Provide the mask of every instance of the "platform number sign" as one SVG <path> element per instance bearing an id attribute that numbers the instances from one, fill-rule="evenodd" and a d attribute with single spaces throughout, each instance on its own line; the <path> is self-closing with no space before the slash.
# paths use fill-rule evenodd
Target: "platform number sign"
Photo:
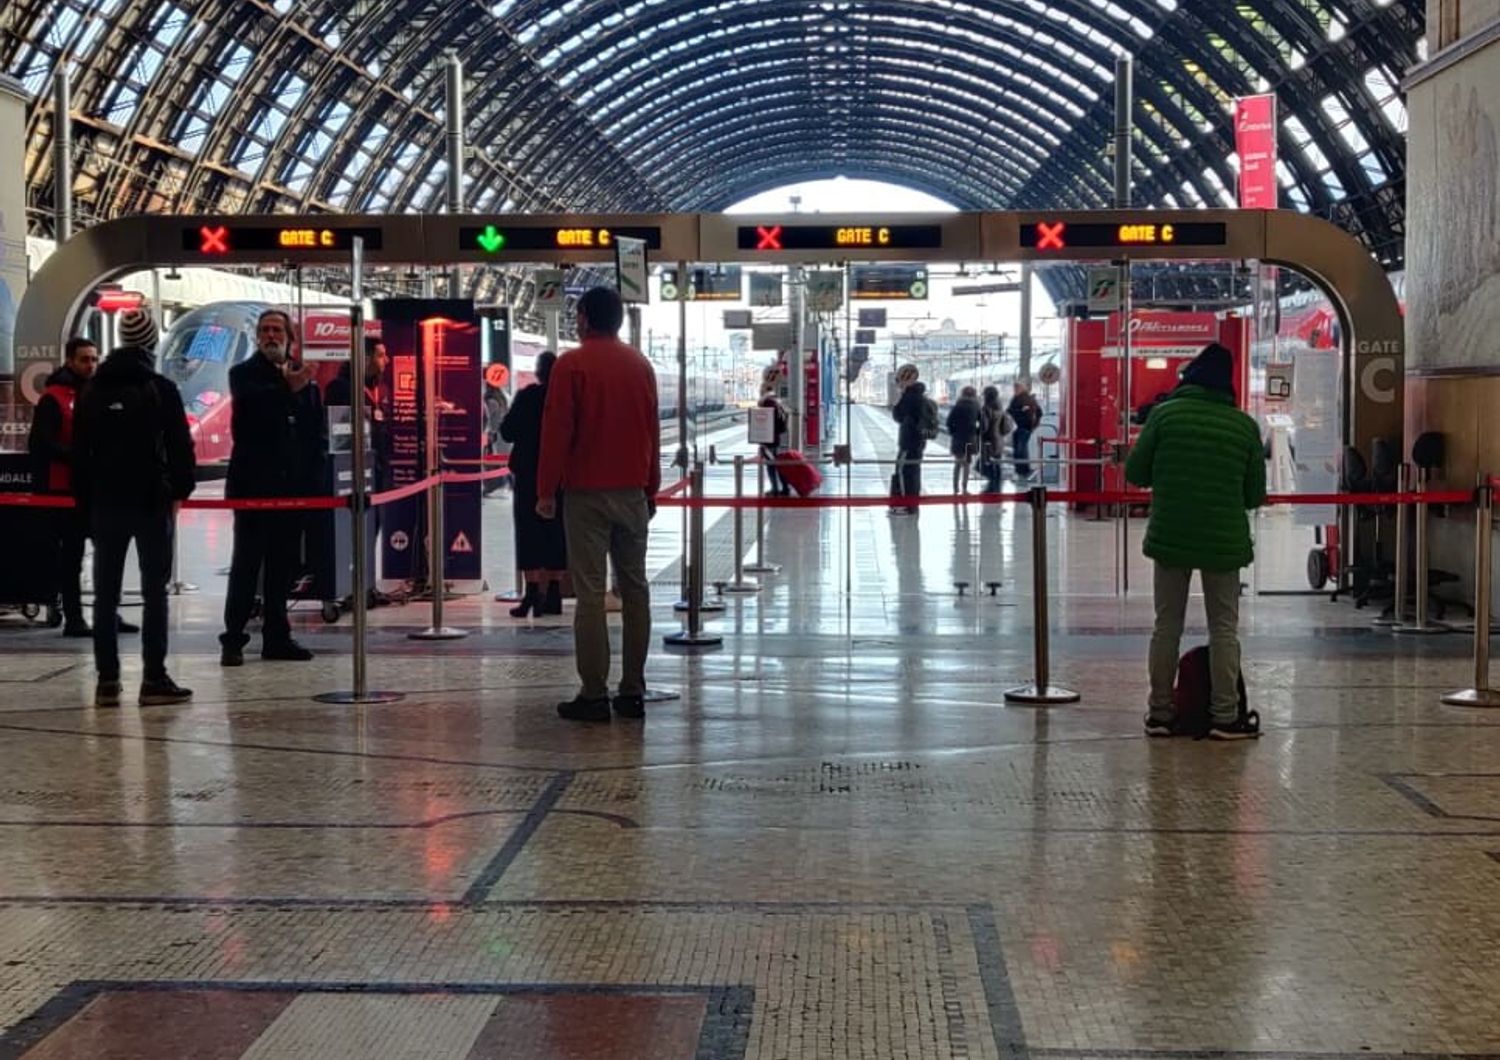
<path id="1" fill-rule="evenodd" d="M 560 270 L 537 270 L 534 277 L 535 294 L 534 308 L 538 310 L 560 310 L 564 308 L 566 300 L 566 291 L 563 274 Z"/>

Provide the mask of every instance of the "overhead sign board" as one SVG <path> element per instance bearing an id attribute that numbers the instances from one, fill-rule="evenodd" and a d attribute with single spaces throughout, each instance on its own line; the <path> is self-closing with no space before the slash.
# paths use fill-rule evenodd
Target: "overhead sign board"
<path id="1" fill-rule="evenodd" d="M 502 219 L 490 224 L 461 226 L 458 230 L 459 251 L 477 251 L 496 256 L 515 256 L 524 251 L 613 250 L 616 238 L 623 237 L 644 241 L 648 249 L 660 250 L 662 243 L 660 227 L 630 226 L 616 228 L 605 226 L 537 226 L 519 225 L 512 219 Z"/>
<path id="2" fill-rule="evenodd" d="M 784 304 L 783 285 L 782 278 L 778 273 L 762 272 L 750 273 L 750 305 L 761 307 L 778 307 Z"/>
<path id="3" fill-rule="evenodd" d="M 925 300 L 928 296 L 928 276 L 926 266 L 874 264 L 850 265 L 850 300 Z"/>
<path id="4" fill-rule="evenodd" d="M 840 308 L 843 303 L 843 274 L 835 270 L 818 270 L 805 273 L 807 305 L 816 312 L 829 312 Z"/>
<path id="5" fill-rule="evenodd" d="M 1227 224 L 1211 222 L 1157 222 L 1144 213 L 1140 220 L 1123 223 L 1072 222 L 1061 220 L 1020 224 L 1020 247 L 1043 252 L 1053 252 L 1063 258 L 1069 249 L 1088 248 L 1181 247 L 1224 247 L 1228 241 Z"/>
<path id="6" fill-rule="evenodd" d="M 551 269 L 540 269 L 534 275 L 535 293 L 533 307 L 537 310 L 562 310 L 566 302 L 566 291 L 563 271 Z"/>
<path id="7" fill-rule="evenodd" d="M 381 250 L 383 245 L 383 230 L 376 226 L 348 227 L 321 227 L 302 225 L 260 226 L 209 223 L 191 225 L 181 231 L 182 248 L 187 251 L 208 256 L 231 257 L 238 252 L 259 252 L 272 251 L 305 252 L 311 251 L 346 252 L 352 250 L 355 237 L 363 238 L 365 250 Z"/>
<path id="8" fill-rule="evenodd" d="M 737 228 L 737 245 L 740 250 L 766 252 L 799 250 L 924 249 L 937 249 L 943 246 L 943 226 L 936 224 L 883 225 L 876 223 L 833 224 L 792 224 L 768 222 L 763 224 L 742 225 Z"/>
<path id="9" fill-rule="evenodd" d="M 743 276 L 742 267 L 738 265 L 697 265 L 690 268 L 688 285 L 685 296 L 688 301 L 743 301 Z M 676 268 L 666 268 L 661 271 L 661 294 L 663 299 L 668 301 L 677 300 L 683 297 Z"/>
<path id="10" fill-rule="evenodd" d="M 1121 272 L 1116 266 L 1090 267 L 1087 272 L 1087 305 L 1090 313 L 1101 313 L 1114 312 L 1121 308 Z"/>

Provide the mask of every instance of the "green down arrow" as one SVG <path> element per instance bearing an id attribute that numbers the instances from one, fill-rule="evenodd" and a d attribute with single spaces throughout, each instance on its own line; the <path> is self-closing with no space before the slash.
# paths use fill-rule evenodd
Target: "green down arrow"
<path id="1" fill-rule="evenodd" d="M 495 253 L 504 247 L 506 241 L 505 236 L 496 229 L 494 225 L 488 225 L 476 238 L 479 246 L 488 253 Z"/>

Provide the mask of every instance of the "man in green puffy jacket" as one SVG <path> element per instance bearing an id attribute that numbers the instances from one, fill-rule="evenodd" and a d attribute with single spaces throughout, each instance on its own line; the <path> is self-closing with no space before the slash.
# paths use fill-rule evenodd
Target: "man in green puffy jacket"
<path id="1" fill-rule="evenodd" d="M 1154 597 L 1156 617 L 1150 652 L 1150 696 L 1146 730 L 1152 736 L 1173 735 L 1173 686 L 1193 571 L 1200 572 L 1209 628 L 1212 683 L 1210 738 L 1228 740 L 1254 738 L 1259 730 L 1239 716 L 1240 647 L 1238 637 L 1240 570 L 1252 562 L 1254 550 L 1246 511 L 1260 507 L 1266 500 L 1264 452 L 1255 420 L 1237 409 L 1233 384 L 1233 354 L 1225 347 L 1212 343 L 1183 371 L 1182 384 L 1152 410 L 1126 465 L 1126 478 L 1133 484 L 1153 490 L 1144 554 L 1155 561 Z"/>

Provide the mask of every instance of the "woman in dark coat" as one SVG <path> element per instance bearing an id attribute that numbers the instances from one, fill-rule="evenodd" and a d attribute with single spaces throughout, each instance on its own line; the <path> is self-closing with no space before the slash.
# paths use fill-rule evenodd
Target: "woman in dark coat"
<path id="1" fill-rule="evenodd" d="M 547 385 L 557 354 L 546 350 L 536 361 L 537 383 L 523 389 L 516 395 L 500 426 L 500 436 L 512 444 L 509 464 L 513 489 L 513 510 L 517 563 L 525 578 L 525 594 L 519 605 L 509 611 L 512 617 L 523 618 L 531 614 L 539 616 L 562 614 L 561 580 L 567 567 L 567 552 L 562 517 L 544 520 L 536 514 L 536 490 L 544 408 L 546 403 Z"/>

